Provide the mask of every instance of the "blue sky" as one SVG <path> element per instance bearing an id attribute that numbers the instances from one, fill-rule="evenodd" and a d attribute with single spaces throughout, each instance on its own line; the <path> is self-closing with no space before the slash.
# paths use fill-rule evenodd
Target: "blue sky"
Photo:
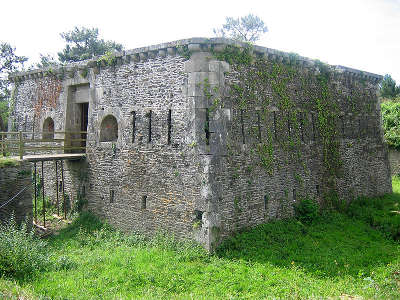
<path id="1" fill-rule="evenodd" d="M 58 33 L 70 30 L 75 26 L 98 27 L 102 38 L 114 40 L 124 45 L 126 49 L 130 49 L 190 37 L 213 37 L 213 28 L 221 25 L 227 16 L 237 17 L 253 13 L 263 19 L 269 30 L 257 44 L 263 46 L 296 53 L 312 58 L 317 58 L 327 63 L 347 66 L 383 75 L 389 73 L 400 85 L 400 0 L 306 0 L 222 1 L 211 0 L 191 1 L 168 0 L 136 1 L 107 0 L 87 1 L 80 0 L 56 1 L 39 0 L 33 1 L 12 0 L 1 3 L 3 12 L 0 21 L 0 41 L 8 42 L 17 48 L 17 54 L 29 56 L 31 64 L 38 59 L 40 53 L 55 53 L 63 48 L 64 43 Z"/>

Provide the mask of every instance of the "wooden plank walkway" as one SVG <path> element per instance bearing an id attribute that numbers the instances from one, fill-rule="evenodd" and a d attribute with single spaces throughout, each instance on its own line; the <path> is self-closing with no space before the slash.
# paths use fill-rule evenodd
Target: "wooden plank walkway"
<path id="1" fill-rule="evenodd" d="M 86 157 L 86 153 L 65 153 L 63 154 L 52 154 L 32 155 L 24 155 L 22 160 L 25 160 L 31 162 L 45 161 L 64 160 L 78 160 L 82 159 Z M 19 157 L 11 157 L 18 160 L 19 160 Z"/>

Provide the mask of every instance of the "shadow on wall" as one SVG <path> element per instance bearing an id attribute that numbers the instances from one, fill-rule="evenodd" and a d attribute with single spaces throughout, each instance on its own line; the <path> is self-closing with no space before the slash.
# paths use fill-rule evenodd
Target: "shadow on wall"
<path id="1" fill-rule="evenodd" d="M 100 140 L 100 142 L 104 142 L 117 141 L 118 137 L 118 126 L 117 119 L 112 115 L 106 115 L 108 116 L 104 117 L 101 123 Z"/>

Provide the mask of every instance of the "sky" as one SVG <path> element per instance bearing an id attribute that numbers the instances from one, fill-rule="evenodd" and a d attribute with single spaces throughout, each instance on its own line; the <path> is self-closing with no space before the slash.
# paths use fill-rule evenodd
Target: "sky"
<path id="1" fill-rule="evenodd" d="M 196 1 L 164 0 L 134 0 L 126 1 L 118 0 L 98 1 L 84 0 L 53 1 L 41 0 L 30 1 L 14 0 L 1 2 L 2 13 L 0 20 L 0 42 L 7 42 L 16 48 L 17 54 L 29 57 L 28 64 L 38 61 L 39 53 L 56 55 L 66 45 L 59 33 L 72 30 L 75 26 L 98 27 L 102 39 L 115 41 L 124 45 L 125 49 L 132 49 L 192 37 L 214 37 L 213 29 L 221 26 L 227 17 L 238 17 L 253 13 L 261 18 L 269 30 L 256 44 L 262 46 L 289 52 L 293 52 L 334 65 L 342 65 L 382 75 L 389 74 L 400 84 L 400 0 L 262 0 L 258 1 L 250 0 L 200 0 Z"/>

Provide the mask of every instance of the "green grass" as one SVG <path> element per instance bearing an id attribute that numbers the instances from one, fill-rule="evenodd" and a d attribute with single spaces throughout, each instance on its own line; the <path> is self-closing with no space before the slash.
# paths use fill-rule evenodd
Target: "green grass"
<path id="1" fill-rule="evenodd" d="M 398 221 L 395 211 L 400 202 L 400 179 L 393 178 L 394 194 L 375 199 L 359 199 L 344 213 L 332 212 L 324 214 L 309 226 L 294 220 L 278 221 L 262 225 L 240 233 L 223 243 L 214 255 L 209 256 L 200 248 L 189 242 L 181 242 L 161 233 L 152 240 L 146 240 L 137 234 L 128 236 L 114 230 L 89 214 L 83 214 L 70 225 L 48 241 L 48 252 L 53 262 L 53 268 L 17 282 L 11 278 L 0 279 L 0 298 L 11 298 L 20 295 L 26 299 L 46 297 L 51 299 L 233 299 L 298 298 L 303 299 L 337 297 L 344 295 L 358 296 L 363 298 L 400 299 L 400 248 L 394 232 Z"/>
<path id="2" fill-rule="evenodd" d="M 12 166 L 17 166 L 19 164 L 18 160 L 12 159 L 14 158 L 0 156 L 0 168 Z"/>

